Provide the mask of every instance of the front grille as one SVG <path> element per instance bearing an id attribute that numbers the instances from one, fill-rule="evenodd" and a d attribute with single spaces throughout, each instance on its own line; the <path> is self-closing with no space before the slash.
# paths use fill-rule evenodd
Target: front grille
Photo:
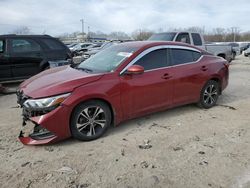
<path id="1" fill-rule="evenodd" d="M 34 139 L 37 140 L 49 138 L 54 136 L 54 134 L 46 129 L 46 128 L 41 127 L 40 125 L 36 124 L 36 126 L 34 128 L 33 134 L 32 132 L 29 136 Z"/>

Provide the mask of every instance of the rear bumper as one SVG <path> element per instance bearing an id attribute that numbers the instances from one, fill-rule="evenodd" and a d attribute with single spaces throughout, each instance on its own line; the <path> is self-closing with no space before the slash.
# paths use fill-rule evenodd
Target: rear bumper
<path id="1" fill-rule="evenodd" d="M 28 145 L 35 145 L 50 144 L 71 137 L 71 134 L 69 126 L 70 120 L 70 111 L 68 107 L 64 105 L 65 106 L 60 106 L 58 107 L 54 110 L 46 114 L 39 116 L 34 117 L 24 118 L 23 123 L 23 128 L 25 128 L 29 129 L 27 132 L 21 131 L 19 137 L 19 139 L 23 144 Z"/>

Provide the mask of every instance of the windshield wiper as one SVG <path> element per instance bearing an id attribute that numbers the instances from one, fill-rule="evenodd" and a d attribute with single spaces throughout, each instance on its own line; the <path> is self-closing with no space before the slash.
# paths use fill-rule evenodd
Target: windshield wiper
<path id="1" fill-rule="evenodd" d="M 93 70 L 87 68 L 77 67 L 75 69 L 84 71 L 85 72 L 90 73 L 88 72 L 93 72 Z"/>

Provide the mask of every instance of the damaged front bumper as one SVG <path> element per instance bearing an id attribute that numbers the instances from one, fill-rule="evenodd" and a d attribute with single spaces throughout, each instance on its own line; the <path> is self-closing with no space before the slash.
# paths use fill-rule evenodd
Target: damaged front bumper
<path id="1" fill-rule="evenodd" d="M 44 144 L 49 143 L 55 139 L 56 137 L 56 135 L 49 131 L 45 128 L 29 119 L 27 120 L 23 120 L 23 123 L 22 128 L 19 135 L 19 140 L 24 144 L 39 144 L 37 143 Z"/>
<path id="2" fill-rule="evenodd" d="M 69 126 L 70 116 L 69 118 L 70 111 L 68 107 L 64 105 L 61 105 L 54 109 L 50 111 L 37 111 L 30 109 L 28 110 L 22 105 L 28 97 L 22 97 L 20 101 L 20 96 L 18 96 L 18 102 L 23 110 L 23 114 L 22 112 L 23 118 L 22 129 L 19 135 L 19 139 L 23 144 L 28 145 L 37 145 L 53 143 L 67 138 L 71 136 Z"/>

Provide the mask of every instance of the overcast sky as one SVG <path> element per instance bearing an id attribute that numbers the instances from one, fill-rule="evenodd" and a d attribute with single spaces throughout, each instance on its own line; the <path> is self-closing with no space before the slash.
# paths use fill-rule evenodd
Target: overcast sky
<path id="1" fill-rule="evenodd" d="M 145 29 L 157 31 L 161 28 L 163 30 L 169 30 L 169 28 L 184 28 L 194 26 L 198 26 L 204 28 L 208 31 L 213 28 L 220 27 L 230 28 L 231 27 L 239 27 L 241 32 L 250 31 L 250 0 L 162 0 L 39 0 L 0 0 L 1 13 L 0 20 L 0 34 L 9 33 L 18 27 L 23 26 L 28 26 L 34 34 L 39 34 L 44 33 L 56 36 L 63 33 L 71 33 L 75 31 L 81 31 L 81 18 L 85 19 L 85 33 L 89 25 L 91 31 L 101 31 L 107 33 L 114 31 L 122 31 L 130 33 L 137 29 Z"/>

